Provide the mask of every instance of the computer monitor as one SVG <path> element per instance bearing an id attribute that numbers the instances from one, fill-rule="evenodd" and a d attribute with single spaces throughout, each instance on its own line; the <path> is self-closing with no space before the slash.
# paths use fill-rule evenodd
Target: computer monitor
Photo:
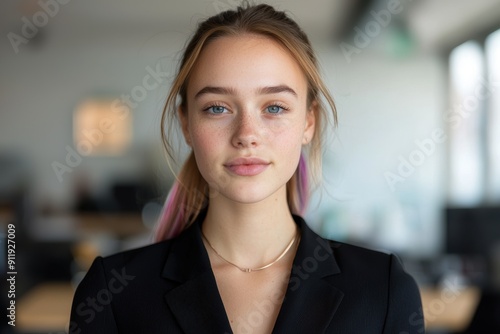
<path id="1" fill-rule="evenodd" d="M 456 254 L 466 256 L 482 256 L 488 259 L 492 256 L 495 249 L 498 251 L 500 246 L 500 207 L 476 207 L 472 208 L 446 208 L 446 245 L 445 249 L 446 253 Z"/>

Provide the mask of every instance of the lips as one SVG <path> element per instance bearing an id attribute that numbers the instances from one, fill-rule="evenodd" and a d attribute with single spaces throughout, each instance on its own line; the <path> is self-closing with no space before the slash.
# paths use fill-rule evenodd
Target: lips
<path id="1" fill-rule="evenodd" d="M 233 160 L 232 160 L 224 165 L 228 170 L 234 174 L 241 176 L 251 176 L 258 175 L 270 166 L 270 162 L 264 160 L 259 158 L 238 158 Z"/>

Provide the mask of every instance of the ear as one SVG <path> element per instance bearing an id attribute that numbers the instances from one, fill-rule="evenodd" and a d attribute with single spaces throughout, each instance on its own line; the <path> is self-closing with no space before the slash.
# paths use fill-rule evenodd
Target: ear
<path id="1" fill-rule="evenodd" d="M 189 123 L 188 118 L 187 111 L 182 110 L 182 107 L 179 106 L 177 110 L 177 114 L 180 122 L 182 131 L 186 142 L 188 146 L 191 146 L 191 142 L 189 130 Z"/>
<path id="2" fill-rule="evenodd" d="M 309 144 L 314 136 L 315 130 L 316 119 L 318 111 L 318 105 L 317 101 L 313 101 L 310 105 L 309 109 L 306 112 L 306 120 L 305 124 L 304 135 L 302 144 L 305 145 Z"/>

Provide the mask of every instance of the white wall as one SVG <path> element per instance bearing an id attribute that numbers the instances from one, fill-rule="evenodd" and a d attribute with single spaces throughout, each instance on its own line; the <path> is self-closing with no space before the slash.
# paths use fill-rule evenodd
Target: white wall
<path id="1" fill-rule="evenodd" d="M 447 96 L 446 85 L 446 66 L 440 56 L 429 54 L 416 54 L 400 58 L 394 57 L 377 49 L 365 50 L 348 62 L 336 47 L 324 44 L 319 47 L 321 62 L 338 108 L 339 123 L 335 138 L 324 154 L 324 180 L 320 195 L 316 194 L 309 216 L 317 231 L 333 238 L 366 241 L 386 249 L 422 255 L 430 255 L 440 249 L 442 236 L 441 225 L 442 221 L 441 212 L 445 194 L 445 164 L 446 140 L 436 143 L 434 151 L 424 155 L 423 162 L 399 182 L 390 185 L 385 176 L 386 171 L 397 174 L 401 156 L 408 161 L 412 153 L 415 162 L 420 150 L 415 141 L 430 141 L 435 130 L 446 130 L 441 117 L 446 107 Z M 321 196 L 321 204 L 316 203 Z"/>

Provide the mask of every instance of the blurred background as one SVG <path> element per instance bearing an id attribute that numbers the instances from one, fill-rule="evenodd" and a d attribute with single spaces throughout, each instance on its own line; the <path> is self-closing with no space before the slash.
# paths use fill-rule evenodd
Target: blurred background
<path id="1" fill-rule="evenodd" d="M 326 81 L 336 101 L 340 125 L 328 139 L 324 152 L 323 181 L 306 216 L 312 228 L 323 236 L 397 253 L 421 287 L 427 333 L 497 333 L 500 323 L 500 0 L 323 0 L 297 1 L 268 1 L 288 13 L 304 28 L 317 52 Z M 202 19 L 237 5 L 237 0 L 130 1 L 64 0 L 12 0 L 0 2 L 0 247 L 1 303 L 4 311 L 10 302 L 7 240 L 15 232 L 15 272 L 16 327 L 9 326 L 4 315 L 0 328 L 1 333 L 63 333 L 67 326 L 73 290 L 96 255 L 105 255 L 150 243 L 151 230 L 173 178 L 164 159 L 160 141 L 160 114 L 184 44 Z M 408 319 L 423 331 L 424 325 L 421 313 Z"/>

